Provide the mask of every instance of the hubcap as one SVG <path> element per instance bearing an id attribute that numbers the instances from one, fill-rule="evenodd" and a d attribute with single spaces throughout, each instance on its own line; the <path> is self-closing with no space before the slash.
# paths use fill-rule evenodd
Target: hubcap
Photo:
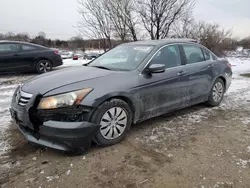
<path id="1" fill-rule="evenodd" d="M 50 71 L 50 63 L 46 61 L 47 62 L 41 62 L 39 66 L 39 70 L 42 72 L 45 72 L 43 73 Z"/>
<path id="2" fill-rule="evenodd" d="M 100 125 L 101 125 L 100 129 L 101 135 L 105 138 L 110 140 L 119 137 L 124 131 L 127 125 L 127 116 L 126 111 L 119 107 L 115 107 L 110 109 L 102 116 L 102 117 Z"/>
<path id="3" fill-rule="evenodd" d="M 223 87 L 222 83 L 218 82 L 214 85 L 213 90 L 213 99 L 215 102 L 219 102 L 221 99 L 223 95 L 223 91 L 224 93 L 223 88 Z"/>

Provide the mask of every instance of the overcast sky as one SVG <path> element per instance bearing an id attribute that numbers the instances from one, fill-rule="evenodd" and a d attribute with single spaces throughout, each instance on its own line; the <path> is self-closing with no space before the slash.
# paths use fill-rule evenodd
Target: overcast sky
<path id="1" fill-rule="evenodd" d="M 78 30 L 74 27 L 79 19 L 79 15 L 77 11 L 77 5 L 76 0 L 0 0 L 0 33 L 10 32 L 28 32 L 31 36 L 35 36 L 40 31 L 44 31 L 48 37 L 54 38 L 67 39 L 78 34 Z M 233 29 L 234 35 L 242 38 L 250 35 L 250 0 L 197 0 L 194 12 L 195 19 L 204 20 L 210 22 L 216 22 L 227 28 Z"/>

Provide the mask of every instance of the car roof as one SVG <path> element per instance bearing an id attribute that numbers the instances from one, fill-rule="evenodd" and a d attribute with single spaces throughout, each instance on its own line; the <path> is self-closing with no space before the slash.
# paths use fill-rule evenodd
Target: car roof
<path id="1" fill-rule="evenodd" d="M 155 46 L 168 44 L 175 43 L 198 43 L 195 39 L 181 38 L 167 38 L 165 39 L 155 40 L 151 40 L 139 41 L 127 43 L 125 45 L 127 44 L 132 45 L 153 45 Z"/>
<path id="2" fill-rule="evenodd" d="M 24 42 L 20 41 L 16 41 L 4 40 L 0 40 L 0 44 L 3 43 L 7 43 L 20 44 L 24 44 L 31 45 L 39 47 L 46 48 L 46 47 L 32 43 Z"/>

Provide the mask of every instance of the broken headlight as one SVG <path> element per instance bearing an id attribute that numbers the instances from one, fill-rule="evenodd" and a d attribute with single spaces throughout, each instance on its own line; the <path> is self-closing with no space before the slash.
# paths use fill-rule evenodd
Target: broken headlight
<path id="1" fill-rule="evenodd" d="M 52 96 L 43 98 L 42 99 L 39 104 L 38 107 L 38 109 L 52 109 L 65 107 L 75 105 L 77 105 L 94 89 L 90 88 L 86 88 L 86 89 L 70 92 L 62 94 Z"/>

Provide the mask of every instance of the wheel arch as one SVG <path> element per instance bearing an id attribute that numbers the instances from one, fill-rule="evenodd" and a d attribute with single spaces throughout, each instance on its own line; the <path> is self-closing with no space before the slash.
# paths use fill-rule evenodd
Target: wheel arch
<path id="1" fill-rule="evenodd" d="M 213 80 L 213 82 L 212 87 L 217 79 L 221 79 L 223 81 L 225 89 L 227 84 L 226 78 L 222 75 L 221 75 L 217 77 Z"/>
<path id="2" fill-rule="evenodd" d="M 45 57 L 38 57 L 37 59 L 36 57 L 35 63 L 36 61 L 36 65 L 39 61 L 43 60 L 46 60 L 51 62 L 53 66 L 53 63 L 52 62 L 49 58 Z"/>
<path id="3" fill-rule="evenodd" d="M 132 122 L 135 123 L 138 119 L 140 111 L 139 105 L 138 105 L 136 101 L 133 97 L 128 95 L 129 94 L 125 94 L 119 93 L 121 94 L 114 94 L 102 97 L 101 101 L 100 99 L 95 102 L 94 105 L 95 106 L 97 107 L 104 103 L 104 102 L 109 101 L 113 99 L 118 99 L 122 100 L 128 104 L 131 109 L 132 113 Z M 91 117 L 93 115 L 92 113 Z"/>
<path id="4" fill-rule="evenodd" d="M 52 62 L 49 58 L 43 57 L 39 57 L 35 59 L 34 64 L 34 66 L 35 70 L 39 61 L 44 60 L 50 61 L 50 62 L 53 68 L 54 66 Z"/>

